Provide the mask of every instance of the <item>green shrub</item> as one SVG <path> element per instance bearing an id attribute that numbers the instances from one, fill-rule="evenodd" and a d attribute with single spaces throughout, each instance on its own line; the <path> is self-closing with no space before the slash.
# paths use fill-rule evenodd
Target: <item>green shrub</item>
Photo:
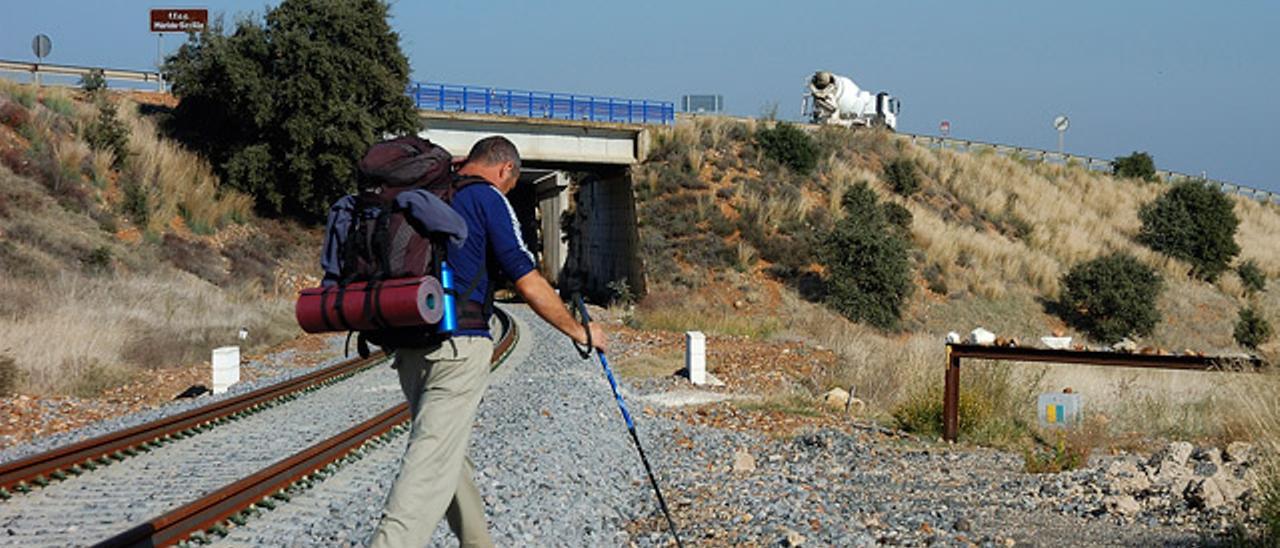
<path id="1" fill-rule="evenodd" d="M 113 254 L 108 246 L 103 245 L 96 248 L 87 254 L 83 260 L 83 266 L 86 272 L 92 274 L 109 274 L 113 272 Z"/>
<path id="2" fill-rule="evenodd" d="M 942 386 L 932 385 L 928 388 L 914 393 L 894 407 L 891 414 L 899 427 L 908 432 L 930 437 L 942 436 L 943 430 L 944 397 Z M 961 435 L 969 433 L 973 426 L 981 424 L 990 419 L 991 409 L 978 392 L 961 390 L 958 415 Z"/>
<path id="3" fill-rule="evenodd" d="M 917 191 L 920 186 L 914 162 L 906 158 L 897 158 L 885 166 L 884 175 L 886 180 L 897 194 L 904 196 L 909 196 Z"/>
<path id="4" fill-rule="evenodd" d="M 20 86 L 11 92 L 13 99 L 26 108 L 29 109 L 33 108 L 36 104 L 37 98 L 35 91 L 29 86 Z"/>
<path id="5" fill-rule="evenodd" d="M 1266 282 L 1266 275 L 1253 259 L 1242 262 L 1237 268 L 1237 273 L 1247 293 L 1261 292 L 1265 290 Z"/>
<path id="6" fill-rule="evenodd" d="M 1080 442 L 1085 441 L 1085 436 L 1078 435 L 1070 435 L 1066 432 L 1058 432 L 1053 440 L 1042 440 L 1041 444 L 1031 446 L 1023 450 L 1025 472 L 1034 474 L 1049 473 L 1057 473 L 1077 469 L 1086 465 L 1093 448 L 1092 444 Z"/>
<path id="7" fill-rule="evenodd" d="M 163 69 L 180 101 L 174 112 L 174 129 L 209 157 L 223 181 L 254 196 L 261 211 L 288 215 L 320 221 L 331 203 L 354 188 L 356 162 L 371 144 L 387 133 L 400 134 L 418 130 L 418 118 L 406 93 L 410 67 L 387 20 L 389 7 L 383 0 L 287 0 L 266 11 L 264 20 L 242 19 L 231 34 L 225 35 L 220 24 L 212 24 L 167 59 Z"/>
<path id="8" fill-rule="evenodd" d="M 1235 325 L 1233 334 L 1237 343 L 1249 349 L 1255 349 L 1269 341 L 1273 333 L 1272 327 L 1256 308 L 1249 306 L 1239 310 L 1238 320 Z"/>
<path id="9" fill-rule="evenodd" d="M 108 85 L 103 73 L 103 69 L 93 69 L 81 77 L 79 84 L 84 91 L 91 94 L 95 94 L 103 90 L 107 89 Z"/>
<path id="10" fill-rule="evenodd" d="M 145 228 L 149 220 L 149 199 L 145 187 L 131 179 L 123 182 L 122 186 L 124 194 L 124 199 L 121 204 L 122 212 L 134 222 L 140 228 Z"/>
<path id="11" fill-rule="evenodd" d="M 23 373 L 11 356 L 4 354 L 0 354 L 0 397 L 8 396 L 15 393 L 21 381 Z"/>
<path id="12" fill-rule="evenodd" d="M 1133 178 L 1151 181 L 1157 180 L 1155 164 L 1152 157 L 1145 152 L 1139 152 L 1135 151 L 1131 155 L 1115 158 L 1112 165 L 1113 175 L 1118 177 Z"/>
<path id="13" fill-rule="evenodd" d="M 1022 439 L 1027 433 L 1025 416 L 1030 408 L 1025 403 L 1037 394 L 1040 376 L 1020 377 L 1018 369 L 995 363 L 976 363 L 966 368 L 962 376 L 958 409 L 959 434 L 965 442 L 994 446 L 1010 446 Z M 899 427 L 907 431 L 930 437 L 941 436 L 943 429 L 943 386 L 938 383 L 929 383 L 910 390 L 904 398 L 893 406 L 891 413 Z"/>
<path id="14" fill-rule="evenodd" d="M 122 167 L 129 154 L 129 130 L 118 117 L 117 105 L 108 100 L 103 100 L 98 103 L 99 112 L 98 117 L 84 129 L 84 138 L 94 150 L 110 152 L 113 156 L 113 166 L 117 168 Z"/>
<path id="15" fill-rule="evenodd" d="M 808 174 L 817 166 L 817 147 L 813 139 L 809 134 L 793 125 L 785 122 L 778 122 L 771 128 L 763 128 L 757 131 L 756 140 L 766 156 L 786 166 L 798 174 Z"/>
<path id="16" fill-rule="evenodd" d="M 1120 252 L 1075 265 L 1062 279 L 1062 292 L 1058 303 L 1065 319 L 1097 340 L 1111 344 L 1127 336 L 1149 334 L 1161 319 L 1156 304 L 1164 282 L 1154 270 L 1127 253 Z"/>
<path id="17" fill-rule="evenodd" d="M 1262 531 L 1259 532 L 1256 546 L 1280 546 L 1280 470 L 1273 464 L 1264 468 L 1263 477 L 1259 486 L 1260 495 L 1259 516 Z"/>
<path id="18" fill-rule="evenodd" d="M 50 95 L 43 98 L 41 102 L 46 108 L 63 116 L 73 116 L 75 113 L 74 106 L 70 99 L 62 96 L 54 95 Z"/>
<path id="19" fill-rule="evenodd" d="M 900 228 L 891 224 L 885 209 L 880 205 L 874 192 L 863 182 L 847 190 L 842 203 L 846 214 L 822 240 L 820 247 L 821 258 L 827 270 L 827 300 L 829 305 L 853 321 L 864 322 L 883 329 L 892 329 L 898 325 L 902 306 L 912 289 L 908 251 L 909 245 Z"/>
<path id="20" fill-rule="evenodd" d="M 903 237 L 909 237 L 911 228 L 913 221 L 913 215 L 909 209 L 899 204 L 892 202 L 885 202 L 882 206 L 886 221 L 890 227 L 896 228 Z"/>
<path id="21" fill-rule="evenodd" d="M 1192 275 L 1207 281 L 1213 281 L 1225 270 L 1241 249 L 1234 239 L 1239 222 L 1234 212 L 1231 199 L 1219 192 L 1194 181 L 1185 181 L 1176 184 L 1161 196 L 1142 207 L 1139 214 L 1142 224 L 1137 239 L 1151 249 L 1192 264 Z"/>

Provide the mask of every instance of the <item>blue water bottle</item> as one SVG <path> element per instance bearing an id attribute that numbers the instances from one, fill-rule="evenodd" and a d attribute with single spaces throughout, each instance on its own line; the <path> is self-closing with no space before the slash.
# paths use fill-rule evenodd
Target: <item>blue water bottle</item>
<path id="1" fill-rule="evenodd" d="M 455 331 L 457 319 L 456 314 L 456 301 L 454 293 L 453 273 L 451 268 L 446 261 L 442 261 L 441 268 L 441 284 L 444 291 L 443 305 L 444 303 L 443 317 L 437 328 L 437 332 L 444 334 L 450 334 Z"/>

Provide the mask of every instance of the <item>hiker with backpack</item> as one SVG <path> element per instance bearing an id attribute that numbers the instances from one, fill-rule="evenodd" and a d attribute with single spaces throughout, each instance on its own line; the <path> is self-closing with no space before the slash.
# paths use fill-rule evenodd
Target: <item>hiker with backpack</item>
<path id="1" fill-rule="evenodd" d="M 414 136 L 375 144 L 360 162 L 361 195 L 344 197 L 331 209 L 323 259 L 328 300 L 322 314 L 326 324 L 357 321 L 347 317 L 353 310 L 367 312 L 394 306 L 379 289 L 406 280 L 444 279 L 444 293 L 455 300 L 456 316 L 452 329 L 394 326 L 383 313 L 381 329 L 361 330 L 362 341 L 375 343 L 390 351 L 413 417 L 408 446 L 371 545 L 378 547 L 424 546 L 443 516 L 463 546 L 492 546 L 482 500 L 473 480 L 474 470 L 467 453 L 472 425 L 487 383 L 494 344 L 489 329 L 495 284 L 501 276 L 514 282 L 516 291 L 535 313 L 576 342 L 606 349 L 606 334 L 594 323 L 588 328 L 575 321 L 551 285 L 537 272 L 535 260 L 523 243 L 517 219 L 505 195 L 519 182 L 520 158 L 512 142 L 495 135 L 478 141 L 456 174 L 450 172 L 447 151 Z M 343 288 L 353 288 L 357 297 L 336 295 Z M 299 300 L 299 322 L 304 316 Z"/>

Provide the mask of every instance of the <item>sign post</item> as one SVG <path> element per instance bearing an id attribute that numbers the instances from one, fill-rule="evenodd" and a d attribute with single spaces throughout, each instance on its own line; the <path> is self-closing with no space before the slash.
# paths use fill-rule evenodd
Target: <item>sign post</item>
<path id="1" fill-rule="evenodd" d="M 37 58 L 37 70 L 33 73 L 34 83 L 38 89 L 40 86 L 40 79 L 38 65 L 42 63 L 43 59 L 51 53 L 52 43 L 50 37 L 44 34 L 38 34 L 33 38 L 32 45 L 33 52 Z"/>
<path id="2" fill-rule="evenodd" d="M 951 123 L 947 120 L 943 120 L 940 124 L 940 132 L 943 138 L 949 137 L 949 133 L 951 128 Z"/>
<path id="3" fill-rule="evenodd" d="M 158 8 L 150 10 L 150 31 L 157 34 L 157 56 L 156 65 L 157 71 L 161 71 L 163 62 L 163 37 L 165 32 L 183 32 L 192 33 L 204 31 L 208 25 L 208 9 L 172 8 Z M 164 91 L 163 76 L 160 81 L 160 89 Z"/>
<path id="4" fill-rule="evenodd" d="M 1064 152 L 1064 136 L 1065 132 L 1069 126 L 1069 118 L 1065 115 L 1059 115 L 1053 119 L 1053 126 L 1058 132 L 1058 154 L 1065 159 Z"/>

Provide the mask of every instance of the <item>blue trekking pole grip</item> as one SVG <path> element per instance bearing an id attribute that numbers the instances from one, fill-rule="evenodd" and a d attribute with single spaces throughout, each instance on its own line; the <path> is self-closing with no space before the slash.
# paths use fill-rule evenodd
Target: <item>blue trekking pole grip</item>
<path id="1" fill-rule="evenodd" d="M 596 354 L 607 378 L 628 430 L 633 440 L 667 523 L 678 548 L 683 548 L 683 544 L 651 467 L 648 461 L 637 433 L 631 416 L 620 392 L 614 375 L 602 350 L 596 349 Z M 581 295 L 575 295 L 576 304 L 586 335 L 587 341 L 585 346 L 579 345 L 574 340 L 574 345 L 583 359 L 589 359 L 594 345 L 590 328 L 590 316 Z"/>

